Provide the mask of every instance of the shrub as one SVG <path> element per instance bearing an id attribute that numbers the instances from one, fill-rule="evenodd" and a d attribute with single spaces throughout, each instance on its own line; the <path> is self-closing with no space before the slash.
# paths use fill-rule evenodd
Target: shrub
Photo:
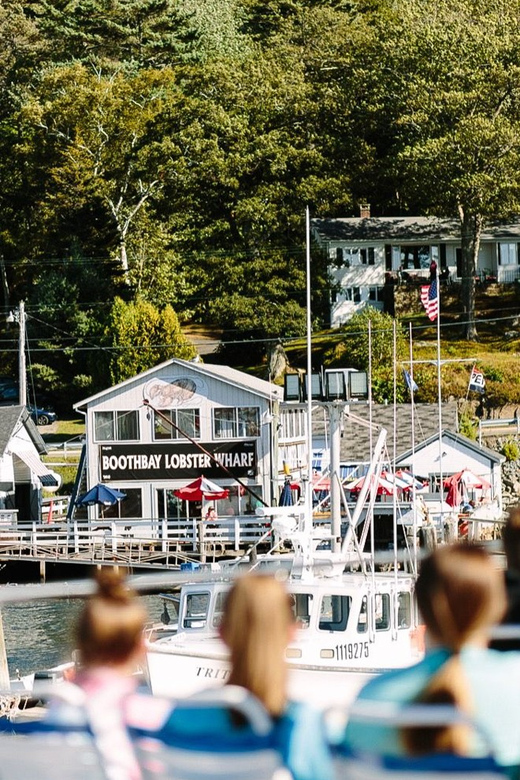
<path id="1" fill-rule="evenodd" d="M 508 439 L 510 440 L 505 441 L 502 447 L 502 453 L 506 458 L 507 461 L 515 461 L 519 459 L 520 455 L 520 447 L 517 441 L 513 439 Z"/>

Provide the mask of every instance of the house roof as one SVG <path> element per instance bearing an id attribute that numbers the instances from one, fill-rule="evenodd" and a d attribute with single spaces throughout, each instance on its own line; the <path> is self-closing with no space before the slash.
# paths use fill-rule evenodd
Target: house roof
<path id="1" fill-rule="evenodd" d="M 351 404 L 350 411 L 353 417 L 345 417 L 340 445 L 340 457 L 342 462 L 353 463 L 367 462 L 371 458 L 370 435 L 370 409 L 368 404 Z M 414 433 L 415 447 L 429 437 L 436 437 L 439 426 L 437 405 L 426 404 L 415 404 Z M 394 405 L 374 405 L 372 407 L 372 440 L 375 445 L 379 431 L 383 426 L 387 431 L 387 447 L 389 454 L 393 458 L 394 438 Z M 412 404 L 397 404 L 395 416 L 397 432 L 396 451 L 399 457 L 412 444 Z M 442 425 L 455 431 L 457 427 L 457 402 L 447 402 L 442 405 Z M 329 436 L 328 427 L 324 414 L 315 413 L 313 417 L 313 435 Z"/>
<path id="2" fill-rule="evenodd" d="M 442 434 L 442 440 L 450 439 L 455 443 L 464 446 L 465 448 L 486 456 L 491 461 L 499 464 L 506 460 L 505 456 L 495 451 L 483 446 L 463 435 L 449 430 L 443 429 Z M 419 450 L 423 449 L 439 439 L 438 433 L 436 433 L 423 441 L 415 448 L 415 453 Z M 399 455 L 399 460 L 404 460 L 412 456 L 413 452 L 411 449 Z"/>
<path id="3" fill-rule="evenodd" d="M 320 242 L 360 242 L 375 241 L 384 242 L 406 241 L 417 242 L 424 241 L 461 242 L 461 228 L 459 220 L 446 218 L 418 216 L 416 217 L 381 217 L 359 218 L 331 218 L 313 219 L 311 225 L 314 232 Z M 507 222 L 493 221 L 486 224 L 482 232 L 481 242 L 494 241 L 498 239 L 520 240 L 520 215 Z"/>
<path id="4" fill-rule="evenodd" d="M 46 446 L 38 430 L 25 406 L 15 405 L 17 406 L 10 406 L 0 407 L 0 455 L 4 454 L 13 436 L 20 426 L 24 426 L 27 430 L 31 439 L 39 453 L 46 453 Z"/>
<path id="5" fill-rule="evenodd" d="M 249 374 L 227 366 L 188 361 L 174 358 L 156 366 L 146 371 L 74 404 L 73 409 L 82 409 L 92 402 L 101 399 L 107 394 L 132 385 L 154 375 L 157 371 L 169 366 L 179 366 L 184 369 L 205 376 L 212 376 L 225 383 L 240 387 L 268 399 L 283 400 L 283 388 Z"/>

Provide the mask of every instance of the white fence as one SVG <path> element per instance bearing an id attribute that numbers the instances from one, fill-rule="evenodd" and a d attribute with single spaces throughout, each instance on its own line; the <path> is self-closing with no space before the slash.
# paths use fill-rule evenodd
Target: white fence
<path id="1" fill-rule="evenodd" d="M 40 560 L 65 560 L 81 562 L 119 562 L 127 564 L 172 565 L 188 560 L 214 560 L 222 555 L 236 555 L 248 549 L 265 537 L 269 538 L 266 544 L 270 544 L 270 526 L 264 519 L 249 515 L 216 520 L 210 524 L 201 522 L 199 517 L 186 520 L 145 519 L 103 520 L 75 520 L 68 524 L 64 521 L 55 523 L 17 523 L 15 518 L 0 525 L 0 558 L 28 558 Z"/>

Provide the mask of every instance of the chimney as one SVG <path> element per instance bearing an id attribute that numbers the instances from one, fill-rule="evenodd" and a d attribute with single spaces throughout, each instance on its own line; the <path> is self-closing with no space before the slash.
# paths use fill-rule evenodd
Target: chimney
<path id="1" fill-rule="evenodd" d="M 361 203 L 360 206 L 360 218 L 362 219 L 366 219 L 370 218 L 370 204 L 368 203 Z"/>

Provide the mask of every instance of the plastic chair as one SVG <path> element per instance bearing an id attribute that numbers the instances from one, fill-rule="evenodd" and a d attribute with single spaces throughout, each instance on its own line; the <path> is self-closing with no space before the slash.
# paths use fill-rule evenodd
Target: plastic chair
<path id="1" fill-rule="evenodd" d="M 335 747 L 334 763 L 337 780 L 473 780 L 478 774 L 478 780 L 503 780 L 508 773 L 498 766 L 491 754 L 475 757 L 468 757 L 450 753 L 438 753 L 421 756 L 394 756 L 378 754 L 376 745 L 373 752 L 357 752 L 344 743 Z M 360 700 L 353 705 L 348 715 L 348 719 L 371 724 L 383 725 L 399 728 L 410 726 L 439 726 L 457 724 L 468 724 L 480 737 L 485 750 L 487 748 L 486 741 L 470 718 L 452 705 L 433 705 L 422 704 L 396 705 L 391 703 Z"/>
<path id="2" fill-rule="evenodd" d="M 236 686 L 225 686 L 203 692 L 187 699 L 174 702 L 164 724 L 156 730 L 129 728 L 144 780 L 273 780 L 285 780 L 292 776 L 283 766 L 281 757 L 274 743 L 271 720 L 262 705 L 248 691 Z M 244 725 L 232 727 L 224 734 L 218 729 L 212 730 L 211 723 L 213 718 L 229 717 L 229 712 L 236 713 Z M 183 725 L 187 719 L 193 726 L 187 729 Z"/>

